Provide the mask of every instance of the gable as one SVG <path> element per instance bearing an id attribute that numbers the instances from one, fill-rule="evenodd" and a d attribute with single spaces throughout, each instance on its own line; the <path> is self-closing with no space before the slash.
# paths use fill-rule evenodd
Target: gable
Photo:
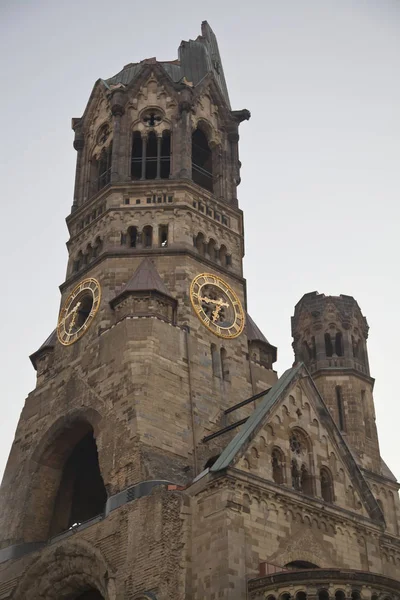
<path id="1" fill-rule="evenodd" d="M 283 489 L 294 490 L 305 495 L 323 499 L 330 504 L 382 522 L 384 518 L 362 473 L 326 407 L 305 367 L 301 364 L 284 373 L 277 383 L 264 398 L 238 434 L 227 447 L 211 470 L 216 471 L 232 466 L 268 481 L 281 485 Z"/>

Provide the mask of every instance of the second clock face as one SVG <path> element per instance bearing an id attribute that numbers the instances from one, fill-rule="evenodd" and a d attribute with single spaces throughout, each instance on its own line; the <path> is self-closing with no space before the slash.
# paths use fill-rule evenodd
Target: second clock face
<path id="1" fill-rule="evenodd" d="M 243 331 L 245 322 L 244 313 L 240 300 L 232 288 L 223 280 L 214 274 L 204 273 L 199 275 L 192 281 L 190 291 L 190 298 L 194 309 L 198 317 L 203 324 L 216 335 L 223 338 L 234 338 L 240 335 Z"/>
<path id="2" fill-rule="evenodd" d="M 86 332 L 98 310 L 100 302 L 101 294 L 100 286 L 97 280 L 93 278 L 88 278 L 79 283 L 71 292 L 61 310 L 58 322 L 57 333 L 59 341 L 64 345 L 71 345 L 81 337 Z"/>

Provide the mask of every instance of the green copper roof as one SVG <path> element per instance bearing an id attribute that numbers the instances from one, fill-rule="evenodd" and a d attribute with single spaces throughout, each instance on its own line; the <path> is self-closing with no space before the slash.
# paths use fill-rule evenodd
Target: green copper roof
<path id="1" fill-rule="evenodd" d="M 286 370 L 275 384 L 264 397 L 253 413 L 242 427 L 238 433 L 228 445 L 209 471 L 214 472 L 222 470 L 228 467 L 236 455 L 245 443 L 251 439 L 257 427 L 261 421 L 270 410 L 281 395 L 290 384 L 303 367 L 303 363 L 300 363 L 293 368 Z"/>

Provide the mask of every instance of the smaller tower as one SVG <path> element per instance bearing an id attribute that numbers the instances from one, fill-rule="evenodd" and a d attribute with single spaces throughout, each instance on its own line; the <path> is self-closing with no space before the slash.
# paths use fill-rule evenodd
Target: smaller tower
<path id="1" fill-rule="evenodd" d="M 362 465 L 366 468 L 379 473 L 381 469 L 379 449 L 375 420 L 373 393 L 374 380 L 370 375 L 367 350 L 368 324 L 355 299 L 348 295 L 332 296 L 312 292 L 304 295 L 295 308 L 292 324 L 293 345 L 296 362 L 304 362 L 311 374 L 338 427 L 356 452 Z"/>

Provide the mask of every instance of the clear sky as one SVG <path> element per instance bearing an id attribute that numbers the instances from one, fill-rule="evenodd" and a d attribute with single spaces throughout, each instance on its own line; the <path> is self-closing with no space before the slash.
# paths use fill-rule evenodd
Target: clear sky
<path id="1" fill-rule="evenodd" d="M 115 75 L 125 64 L 155 56 L 160 60 L 176 59 L 180 40 L 198 37 L 201 21 L 207 19 L 217 35 L 233 109 L 249 108 L 253 118 L 241 126 L 242 183 L 238 191 L 240 205 L 245 213 L 246 251 L 245 263 L 249 311 L 272 344 L 278 345 L 278 373 L 292 364 L 290 321 L 294 306 L 304 293 L 315 290 L 328 295 L 346 294 L 355 296 L 370 325 L 369 352 L 371 372 L 376 379 L 375 401 L 382 456 L 400 479 L 400 454 L 397 440 L 400 411 L 397 380 L 399 335 L 400 182 L 399 177 L 400 135 L 400 3 L 396 0 L 203 0 L 199 2 L 129 2 L 125 0 L 68 0 L 1 0 L 0 27 L 2 143 L 0 161 L 2 189 L 1 210 L 1 367 L 0 476 L 6 461 L 23 401 L 35 383 L 35 373 L 28 358 L 54 329 L 59 309 L 59 285 L 65 277 L 67 231 L 64 220 L 71 207 L 76 155 L 72 147 L 71 117 L 81 117 L 95 80 Z"/>

